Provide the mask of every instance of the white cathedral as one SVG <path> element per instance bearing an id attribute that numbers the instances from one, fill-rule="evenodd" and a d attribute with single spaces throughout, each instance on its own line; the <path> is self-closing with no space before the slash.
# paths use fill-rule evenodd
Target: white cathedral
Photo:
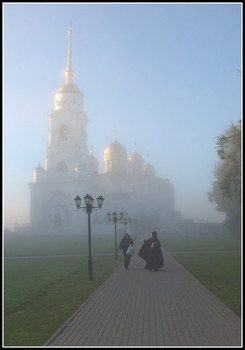
<path id="1" fill-rule="evenodd" d="M 87 126 L 88 120 L 83 105 L 83 94 L 73 82 L 73 77 L 71 53 L 71 36 L 72 32 L 70 27 L 68 34 L 69 38 L 67 68 L 65 73 L 66 83 L 57 90 L 54 96 L 54 108 L 49 116 L 49 131 L 48 144 L 45 162 L 45 169 L 39 165 L 33 172 L 33 182 L 29 183 L 30 191 L 30 226 L 36 233 L 58 233 L 69 234 L 86 232 L 87 222 L 87 215 L 76 208 L 74 198 L 78 195 L 83 198 L 87 193 L 96 199 L 101 194 L 104 198 L 102 209 L 92 211 L 91 219 L 94 229 L 100 232 L 108 231 L 107 212 L 123 212 L 125 217 L 129 217 L 137 222 L 150 222 L 159 225 L 169 224 L 178 218 L 179 212 L 174 211 L 174 188 L 168 180 L 156 176 L 154 167 L 148 162 L 144 163 L 143 158 L 135 151 L 128 157 L 125 147 L 119 143 L 115 136 L 113 141 L 104 149 L 104 171 L 100 174 L 98 170 L 98 161 L 91 151 L 89 152 L 87 142 Z M 85 205 L 84 200 L 81 205 Z"/>

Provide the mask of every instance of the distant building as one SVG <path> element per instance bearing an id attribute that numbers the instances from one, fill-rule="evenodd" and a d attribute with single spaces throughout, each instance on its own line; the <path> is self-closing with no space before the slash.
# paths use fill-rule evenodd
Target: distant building
<path id="1" fill-rule="evenodd" d="M 81 233 L 81 227 L 87 227 L 87 216 L 76 209 L 74 199 L 78 194 L 82 197 L 88 193 L 95 198 L 101 194 L 105 199 L 102 209 L 93 212 L 92 219 L 95 225 L 99 225 L 101 229 L 107 227 L 106 216 L 108 211 L 124 212 L 125 216 L 141 221 L 151 221 L 159 226 L 173 222 L 175 218 L 179 219 L 179 214 L 174 209 L 174 189 L 171 183 L 166 179 L 156 177 L 154 167 L 148 162 L 144 163 L 143 158 L 134 150 L 129 157 L 124 146 L 120 144 L 116 138 L 107 146 L 104 152 L 104 171 L 100 174 L 98 170 L 98 161 L 91 151 L 89 152 L 87 142 L 87 127 L 88 119 L 83 107 L 83 94 L 73 82 L 73 77 L 71 53 L 71 28 L 68 33 L 69 37 L 68 60 L 65 74 L 66 78 L 65 84 L 58 89 L 54 96 L 54 108 L 49 116 L 49 133 L 46 157 L 45 168 L 38 165 L 33 174 L 33 182 L 29 184 L 30 190 L 30 227 L 37 232 L 50 233 Z"/>

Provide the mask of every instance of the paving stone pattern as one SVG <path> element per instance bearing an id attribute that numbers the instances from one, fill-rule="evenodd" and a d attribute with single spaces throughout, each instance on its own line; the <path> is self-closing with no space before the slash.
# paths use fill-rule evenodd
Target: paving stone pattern
<path id="1" fill-rule="evenodd" d="M 163 251 L 165 264 L 164 268 L 155 273 L 144 269 L 145 263 L 138 255 L 133 255 L 128 271 L 122 265 L 114 272 L 44 345 L 61 347 L 76 346 L 165 346 L 216 346 L 241 347 L 241 319 L 216 297 L 167 252 Z"/>

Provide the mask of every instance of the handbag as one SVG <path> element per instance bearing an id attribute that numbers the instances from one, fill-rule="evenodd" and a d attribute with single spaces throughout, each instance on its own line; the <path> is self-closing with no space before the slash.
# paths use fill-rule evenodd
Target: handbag
<path id="1" fill-rule="evenodd" d="M 126 255 L 131 255 L 131 257 L 134 253 L 134 248 L 132 244 L 130 244 L 126 252 Z"/>

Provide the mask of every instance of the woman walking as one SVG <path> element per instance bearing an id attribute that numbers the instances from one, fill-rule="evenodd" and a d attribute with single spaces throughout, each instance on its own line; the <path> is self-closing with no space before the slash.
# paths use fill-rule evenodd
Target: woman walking
<path id="1" fill-rule="evenodd" d="M 127 270 L 130 263 L 131 255 L 126 253 L 130 244 L 133 245 L 133 241 L 129 235 L 130 234 L 126 233 L 125 234 L 120 243 L 119 248 L 123 250 L 124 261 L 124 265 Z"/>

